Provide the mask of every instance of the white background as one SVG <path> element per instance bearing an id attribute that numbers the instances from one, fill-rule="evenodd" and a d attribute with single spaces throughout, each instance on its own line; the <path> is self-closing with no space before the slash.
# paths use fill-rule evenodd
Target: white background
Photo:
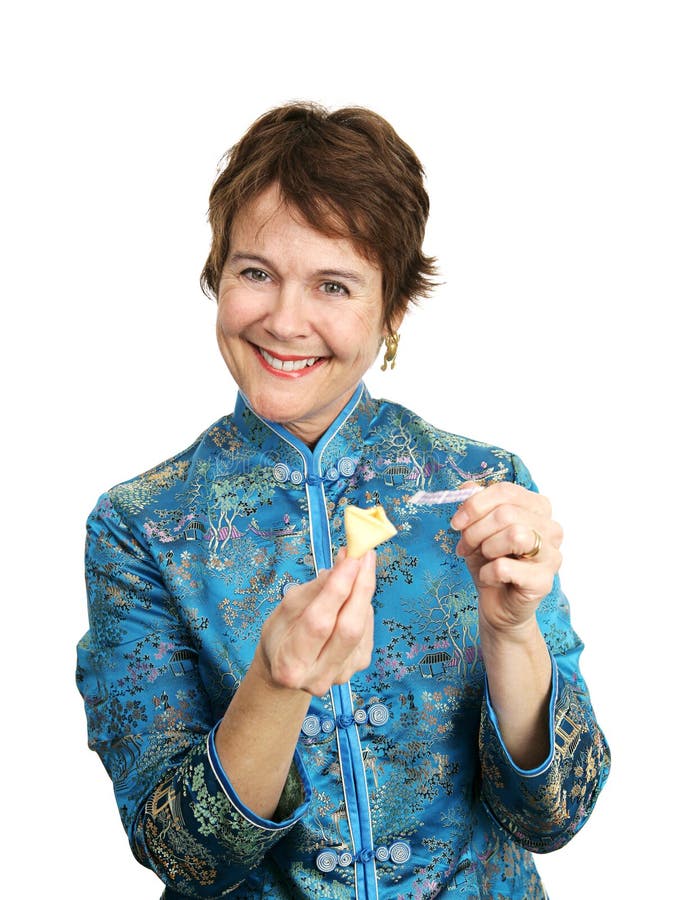
<path id="1" fill-rule="evenodd" d="M 404 323 L 397 369 L 367 378 L 373 393 L 404 402 L 437 425 L 510 448 L 523 456 L 567 531 L 563 580 L 586 649 L 582 665 L 615 759 L 612 775 L 591 821 L 566 849 L 538 861 L 552 899 L 679 896 L 688 860 L 689 750 L 680 726 L 688 717 L 690 554 L 688 310 L 691 298 L 691 31 L 686 2 L 501 3 L 315 2 L 63 2 L 24 2 L 0 24 L 2 99 L 2 337 L 5 503 L 3 522 L 3 820 L 12 835 L 2 878 L 12 897 L 40 897 L 61 886 L 71 898 L 156 898 L 160 883 L 131 859 L 102 764 L 86 747 L 85 720 L 73 680 L 74 644 L 87 627 L 81 563 L 84 519 L 101 491 L 180 450 L 232 405 L 235 390 L 214 345 L 214 307 L 196 283 L 208 248 L 206 201 L 219 157 L 267 107 L 295 98 L 370 106 L 388 118 L 424 161 L 433 204 L 426 250 L 438 256 L 445 285 Z"/>

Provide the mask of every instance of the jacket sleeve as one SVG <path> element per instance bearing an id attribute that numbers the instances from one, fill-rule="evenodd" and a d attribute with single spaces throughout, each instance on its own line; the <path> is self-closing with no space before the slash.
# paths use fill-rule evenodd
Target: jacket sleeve
<path id="1" fill-rule="evenodd" d="M 608 746 L 595 718 L 586 685 L 581 675 L 578 662 L 583 645 L 571 626 L 568 604 L 556 576 L 552 591 L 540 604 L 537 617 L 552 656 L 552 685 L 549 709 L 550 750 L 547 759 L 535 769 L 523 770 L 514 763 L 503 742 L 487 690 L 481 713 L 480 746 L 482 799 L 491 816 L 522 846 L 534 852 L 548 852 L 565 845 L 585 823 L 592 810 L 609 771 L 610 757 Z M 523 464 L 514 457 L 516 482 L 532 490 L 536 488 Z"/>
<path id="2" fill-rule="evenodd" d="M 85 703 L 90 747 L 97 751 L 112 780 L 120 814 L 137 860 L 154 870 L 165 884 L 186 897 L 217 897 L 229 893 L 253 875 L 267 852 L 304 814 L 310 799 L 309 781 L 296 754 L 273 822 L 256 816 L 240 802 L 220 768 L 213 746 L 213 719 L 199 673 L 197 649 L 164 584 L 159 567 L 146 548 L 144 539 L 138 540 L 107 495 L 103 496 L 87 523 L 86 576 L 90 629 L 78 646 L 77 682 Z"/>

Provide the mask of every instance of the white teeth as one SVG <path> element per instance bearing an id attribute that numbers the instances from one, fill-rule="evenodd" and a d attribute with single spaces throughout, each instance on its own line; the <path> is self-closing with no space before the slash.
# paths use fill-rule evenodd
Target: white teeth
<path id="1" fill-rule="evenodd" d="M 314 357 L 298 360 L 287 360 L 283 361 L 275 358 L 262 348 L 258 348 L 260 353 L 265 360 L 271 367 L 280 371 L 296 371 L 304 368 L 313 366 L 320 357 Z"/>

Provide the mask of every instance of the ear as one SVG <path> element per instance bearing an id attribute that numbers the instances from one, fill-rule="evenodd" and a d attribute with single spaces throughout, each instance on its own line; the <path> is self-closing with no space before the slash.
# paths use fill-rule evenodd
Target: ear
<path id="1" fill-rule="evenodd" d="M 408 303 L 407 305 L 392 318 L 391 323 L 389 327 L 383 326 L 382 339 L 397 332 L 401 326 L 407 311 Z"/>

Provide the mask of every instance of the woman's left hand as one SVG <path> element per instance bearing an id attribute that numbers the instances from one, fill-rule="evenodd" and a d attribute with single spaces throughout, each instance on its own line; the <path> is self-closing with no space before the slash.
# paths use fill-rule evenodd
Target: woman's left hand
<path id="1" fill-rule="evenodd" d="M 481 627 L 511 636 L 519 634 L 534 623 L 535 612 L 540 602 L 551 590 L 554 577 L 562 561 L 560 547 L 563 537 L 562 527 L 552 519 L 551 506 L 547 498 L 511 482 L 500 482 L 491 485 L 475 494 L 458 508 L 451 521 L 452 527 L 462 532 L 456 550 L 457 554 L 464 557 L 479 592 L 479 620 Z"/>

